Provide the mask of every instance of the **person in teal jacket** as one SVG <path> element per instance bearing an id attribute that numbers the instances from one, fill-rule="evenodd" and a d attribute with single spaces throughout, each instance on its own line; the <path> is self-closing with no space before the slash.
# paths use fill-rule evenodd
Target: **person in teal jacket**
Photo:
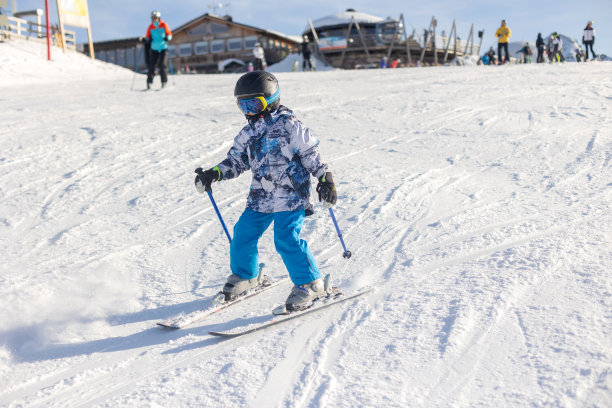
<path id="1" fill-rule="evenodd" d="M 149 50 L 147 85 L 147 89 L 150 89 L 155 73 L 156 66 L 159 68 L 160 75 L 162 84 L 162 88 L 166 86 L 167 80 L 166 68 L 165 68 L 167 56 L 168 43 L 172 38 L 172 33 L 167 24 L 161 20 L 161 13 L 156 10 L 151 13 L 151 18 L 152 22 L 149 26 L 145 37 L 145 41 L 148 45 Z"/>

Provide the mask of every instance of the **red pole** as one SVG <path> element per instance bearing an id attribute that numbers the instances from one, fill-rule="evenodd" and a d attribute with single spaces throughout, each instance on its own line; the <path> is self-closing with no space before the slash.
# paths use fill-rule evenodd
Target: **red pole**
<path id="1" fill-rule="evenodd" d="M 51 57 L 50 36 L 50 30 L 49 9 L 49 0 L 45 0 L 45 6 L 46 26 L 47 46 L 48 56 L 48 60 L 51 61 Z"/>

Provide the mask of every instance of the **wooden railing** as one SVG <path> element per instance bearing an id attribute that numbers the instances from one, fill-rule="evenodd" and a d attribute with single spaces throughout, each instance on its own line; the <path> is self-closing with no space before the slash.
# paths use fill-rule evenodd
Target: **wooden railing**
<path id="1" fill-rule="evenodd" d="M 35 23 L 27 20 L 8 16 L 8 26 L 0 26 L 0 39 L 10 40 L 16 38 L 46 42 L 46 26 Z M 76 51 L 77 46 L 76 41 L 76 32 L 68 30 L 64 30 L 66 44 L 66 48 L 72 50 Z M 61 32 L 58 26 L 50 26 L 52 46 L 53 45 L 61 47 L 62 40 L 61 36 Z"/>

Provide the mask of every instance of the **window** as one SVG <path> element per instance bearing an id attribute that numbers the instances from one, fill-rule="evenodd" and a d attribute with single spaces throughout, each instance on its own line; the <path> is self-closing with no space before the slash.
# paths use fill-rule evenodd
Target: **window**
<path id="1" fill-rule="evenodd" d="M 228 51 L 237 51 L 242 49 L 242 39 L 240 38 L 230 38 L 232 39 L 228 39 Z"/>
<path id="2" fill-rule="evenodd" d="M 198 37 L 202 37 L 202 36 L 207 34 L 207 27 L 206 23 L 203 23 L 199 25 L 188 31 L 187 33 L 189 36 Z"/>
<path id="3" fill-rule="evenodd" d="M 225 41 L 223 40 L 213 40 L 211 43 L 211 51 L 212 53 L 216 53 L 225 51 Z"/>
<path id="4" fill-rule="evenodd" d="M 168 48 L 168 55 L 171 59 L 172 58 L 176 57 L 176 46 L 174 45 L 169 45 Z"/>
<path id="5" fill-rule="evenodd" d="M 184 44 L 179 44 L 178 46 L 179 48 L 178 53 L 179 57 L 187 57 L 192 55 L 192 45 L 191 43 L 188 43 Z"/>
<path id="6" fill-rule="evenodd" d="M 247 36 L 249 37 L 245 37 L 244 44 L 245 49 L 251 49 L 255 48 L 255 44 L 258 42 L 256 36 Z"/>
<path id="7" fill-rule="evenodd" d="M 229 28 L 227 25 L 219 24 L 214 22 L 210 22 L 209 25 L 209 30 L 210 34 L 214 34 L 223 33 L 229 32 Z"/>
<path id="8" fill-rule="evenodd" d="M 96 50 L 95 54 L 95 58 L 102 61 L 106 61 L 106 52 L 104 51 L 98 51 Z"/>
<path id="9" fill-rule="evenodd" d="M 194 52 L 195 55 L 200 55 L 207 54 L 209 51 L 209 45 L 208 41 L 203 41 L 201 42 L 196 42 L 194 46 L 195 49 Z"/>

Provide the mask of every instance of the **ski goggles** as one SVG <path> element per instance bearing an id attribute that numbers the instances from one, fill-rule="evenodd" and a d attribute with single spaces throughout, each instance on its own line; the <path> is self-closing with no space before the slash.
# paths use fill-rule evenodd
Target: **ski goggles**
<path id="1" fill-rule="evenodd" d="M 242 99 L 237 99 L 237 104 L 240 110 L 246 115 L 255 115 L 263 111 L 267 108 L 269 104 L 279 99 L 280 95 L 280 87 L 274 94 L 266 98 L 263 96 L 259 96 L 249 97 Z"/>

